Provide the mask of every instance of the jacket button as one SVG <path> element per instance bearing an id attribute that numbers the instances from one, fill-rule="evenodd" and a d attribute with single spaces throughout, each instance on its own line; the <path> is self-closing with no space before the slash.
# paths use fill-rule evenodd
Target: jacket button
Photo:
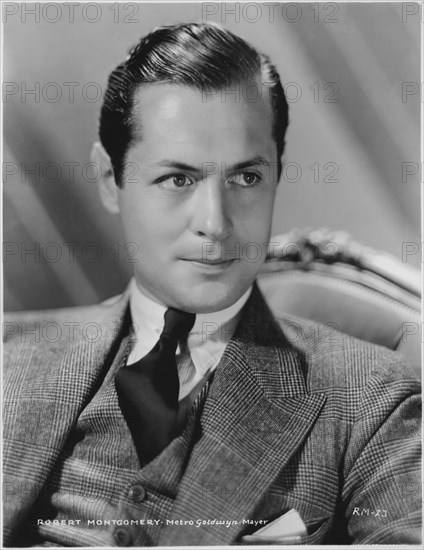
<path id="1" fill-rule="evenodd" d="M 132 543 L 132 537 L 130 533 L 125 529 L 121 527 L 114 529 L 113 536 L 114 540 L 118 547 L 119 546 L 130 546 Z"/>
<path id="2" fill-rule="evenodd" d="M 141 503 L 146 497 L 146 492 L 143 486 L 139 484 L 135 484 L 129 489 L 128 494 L 128 498 L 132 500 L 133 502 L 137 503 Z"/>

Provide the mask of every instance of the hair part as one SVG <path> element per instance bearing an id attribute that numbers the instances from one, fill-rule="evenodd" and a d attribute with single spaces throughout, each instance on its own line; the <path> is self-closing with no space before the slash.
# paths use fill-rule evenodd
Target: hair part
<path id="1" fill-rule="evenodd" d="M 115 180 L 118 186 L 122 188 L 126 154 L 135 139 L 140 137 L 133 111 L 135 93 L 144 85 L 151 83 L 165 83 L 189 86 L 204 92 L 218 91 L 238 84 L 254 82 L 265 83 L 271 104 L 273 115 L 273 136 L 277 146 L 278 178 L 281 172 L 281 157 L 284 151 L 284 139 L 288 124 L 288 106 L 278 73 L 267 56 L 258 52 L 244 40 L 218 25 L 210 23 L 191 23 L 185 24 L 159 27 L 141 39 L 131 50 L 127 59 L 113 70 L 109 77 L 100 116 L 99 134 L 102 145 L 110 156 Z"/>

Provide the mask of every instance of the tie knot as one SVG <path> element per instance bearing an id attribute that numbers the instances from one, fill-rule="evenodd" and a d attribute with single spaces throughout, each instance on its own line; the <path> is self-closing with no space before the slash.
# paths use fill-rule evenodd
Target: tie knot
<path id="1" fill-rule="evenodd" d="M 188 335 L 194 324 L 195 320 L 195 314 L 186 312 L 173 308 L 168 308 L 164 315 L 165 323 L 161 336 L 166 335 L 176 340 L 180 339 Z"/>

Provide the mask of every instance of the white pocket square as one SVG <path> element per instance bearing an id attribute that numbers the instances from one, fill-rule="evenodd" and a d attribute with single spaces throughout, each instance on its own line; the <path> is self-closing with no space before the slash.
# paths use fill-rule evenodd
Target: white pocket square
<path id="1" fill-rule="evenodd" d="M 294 542 L 302 536 L 307 535 L 307 529 L 302 519 L 297 511 L 293 508 L 287 512 L 251 535 L 247 535 L 242 538 L 242 542 L 257 543 L 264 543 L 272 541 L 282 543 L 287 540 L 287 541 Z"/>

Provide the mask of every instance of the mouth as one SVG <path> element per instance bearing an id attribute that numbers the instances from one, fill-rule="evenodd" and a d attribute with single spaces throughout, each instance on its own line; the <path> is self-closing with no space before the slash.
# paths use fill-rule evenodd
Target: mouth
<path id="1" fill-rule="evenodd" d="M 215 259 L 209 258 L 210 259 L 200 258 L 183 258 L 183 261 L 187 262 L 196 267 L 204 269 L 223 269 L 227 268 L 234 263 L 237 259 L 231 259 L 225 260 L 220 257 Z"/>
<path id="2" fill-rule="evenodd" d="M 223 260 L 222 258 L 210 259 L 198 258 L 194 258 L 192 259 L 188 259 L 185 261 L 191 261 L 208 265 L 218 265 L 234 261 L 234 259 Z"/>

